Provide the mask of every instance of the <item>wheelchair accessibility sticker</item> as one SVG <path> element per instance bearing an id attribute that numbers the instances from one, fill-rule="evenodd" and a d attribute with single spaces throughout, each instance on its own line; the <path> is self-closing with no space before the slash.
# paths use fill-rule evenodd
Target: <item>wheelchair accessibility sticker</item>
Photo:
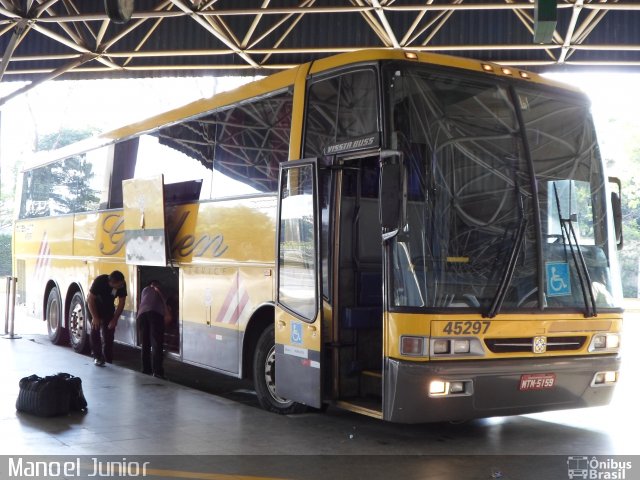
<path id="1" fill-rule="evenodd" d="M 551 297 L 556 296 L 567 296 L 571 295 L 570 275 L 569 264 L 565 262 L 550 262 L 546 264 L 546 273 L 547 295 Z"/>
<path id="2" fill-rule="evenodd" d="M 300 323 L 292 322 L 291 325 L 291 344 L 297 345 L 301 345 L 303 343 L 302 332 L 302 324 Z"/>

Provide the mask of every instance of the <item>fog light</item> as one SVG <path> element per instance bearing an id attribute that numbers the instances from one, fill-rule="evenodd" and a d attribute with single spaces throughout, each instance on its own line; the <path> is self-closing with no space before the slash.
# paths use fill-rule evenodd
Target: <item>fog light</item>
<path id="1" fill-rule="evenodd" d="M 470 351 L 470 341 L 468 340 L 453 340 L 453 352 L 457 354 L 469 353 Z"/>
<path id="2" fill-rule="evenodd" d="M 450 341 L 445 339 L 438 339 L 434 341 L 433 346 L 433 353 L 436 354 L 445 354 L 450 352 Z"/>
<path id="3" fill-rule="evenodd" d="M 424 347 L 425 343 L 424 337 L 402 336 L 401 339 L 401 354 L 404 355 L 417 356 L 421 356 L 425 355 Z"/>
<path id="4" fill-rule="evenodd" d="M 430 395 L 445 395 L 447 392 L 447 382 L 436 380 L 432 381 L 431 380 L 429 387 L 429 391 Z"/>
<path id="5" fill-rule="evenodd" d="M 464 382 L 460 382 L 454 381 L 455 382 L 450 382 L 449 387 L 449 393 L 452 394 L 464 393 L 465 389 Z"/>
<path id="6" fill-rule="evenodd" d="M 594 376 L 592 383 L 592 386 L 604 386 L 608 384 L 613 384 L 617 382 L 618 378 L 618 372 L 614 371 L 606 371 L 602 372 L 597 372 Z"/>

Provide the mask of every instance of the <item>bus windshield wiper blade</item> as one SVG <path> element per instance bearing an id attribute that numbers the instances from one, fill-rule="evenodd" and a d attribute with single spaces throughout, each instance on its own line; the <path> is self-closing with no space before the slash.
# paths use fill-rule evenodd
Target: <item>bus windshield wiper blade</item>
<path id="1" fill-rule="evenodd" d="M 595 298 L 591 286 L 592 285 L 590 276 L 573 224 L 572 214 L 567 218 L 563 218 L 561 214 L 560 201 L 555 181 L 553 184 L 557 211 L 562 233 L 563 241 L 566 246 L 568 244 L 573 259 L 580 284 L 586 310 L 585 317 L 593 317 L 597 316 L 597 311 Z"/>
<path id="2" fill-rule="evenodd" d="M 527 221 L 521 208 L 521 216 L 520 220 L 511 250 L 509 254 L 507 265 L 491 305 L 488 311 L 484 316 L 487 318 L 493 318 L 498 314 L 501 308 L 508 288 L 511 283 L 515 269 L 515 267 L 524 243 Z M 522 202 L 522 198 L 519 200 Z"/>

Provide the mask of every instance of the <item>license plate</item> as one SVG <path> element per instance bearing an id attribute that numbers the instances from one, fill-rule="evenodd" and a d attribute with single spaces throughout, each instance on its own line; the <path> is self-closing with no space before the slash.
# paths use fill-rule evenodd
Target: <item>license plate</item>
<path id="1" fill-rule="evenodd" d="M 520 391 L 537 390 L 552 389 L 555 385 L 556 375 L 551 373 L 546 373 L 544 374 L 525 374 L 520 377 L 520 381 L 519 388 Z"/>

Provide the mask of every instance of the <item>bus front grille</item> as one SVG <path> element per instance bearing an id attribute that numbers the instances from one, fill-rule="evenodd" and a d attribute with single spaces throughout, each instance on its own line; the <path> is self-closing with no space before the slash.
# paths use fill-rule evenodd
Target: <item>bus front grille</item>
<path id="1" fill-rule="evenodd" d="M 490 351 L 494 353 L 504 353 L 533 352 L 534 337 L 523 337 L 521 338 L 503 338 L 485 339 L 485 343 Z M 580 350 L 586 342 L 587 336 L 565 336 L 561 337 L 551 337 L 547 338 L 546 351 L 567 351 Z"/>

